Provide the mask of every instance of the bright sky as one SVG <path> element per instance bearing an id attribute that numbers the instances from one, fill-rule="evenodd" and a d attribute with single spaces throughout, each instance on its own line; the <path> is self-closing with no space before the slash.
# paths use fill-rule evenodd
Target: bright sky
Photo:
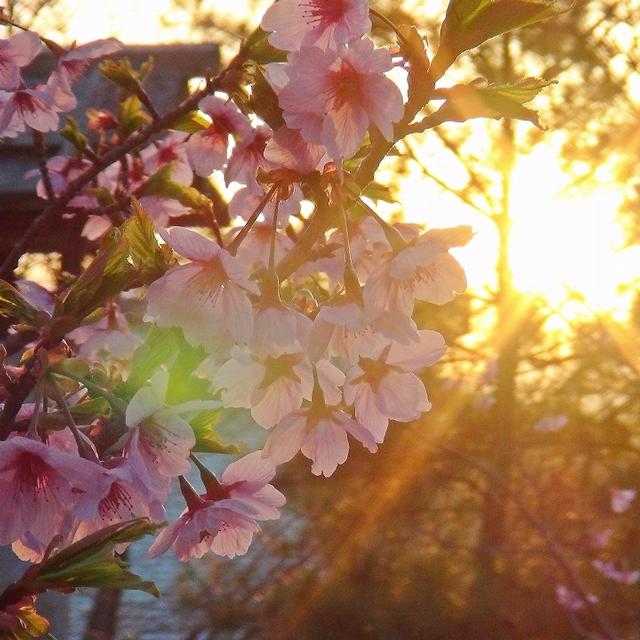
<path id="1" fill-rule="evenodd" d="M 515 170 L 512 193 L 514 222 L 511 255 L 516 284 L 523 290 L 542 293 L 553 303 L 561 301 L 569 287 L 584 294 L 593 308 L 612 310 L 628 306 L 618 293 L 618 285 L 636 274 L 640 259 L 639 250 L 628 250 L 622 254 L 613 252 L 622 242 L 622 233 L 615 221 L 616 210 L 621 200 L 620 190 L 605 178 L 599 188 L 571 197 L 559 197 L 559 193 L 566 184 L 568 178 L 562 174 L 551 144 L 540 144 L 533 155 L 519 160 Z M 92 0 L 63 0 L 66 26 L 70 38 L 81 42 L 114 35 L 126 43 L 145 43 L 193 40 L 193 34 L 184 22 L 184 14 L 171 14 L 171 0 L 109 0 L 103 3 Z M 471 244 L 458 252 L 459 258 L 466 266 L 471 286 L 479 287 L 492 281 L 497 238 L 490 223 L 424 179 L 409 179 L 402 184 L 400 200 L 405 219 L 435 226 L 450 226 L 462 223 L 472 224 L 477 234 Z M 253 15 L 257 24 L 261 11 L 249 11 L 247 0 L 220 1 L 206 0 L 202 3 L 218 12 L 240 15 Z M 455 166 L 443 168 L 439 165 L 440 175 L 455 181 L 457 177 Z M 160 22 L 163 17 L 175 26 L 167 27 Z M 263 1 L 265 8 L 270 0 Z"/>

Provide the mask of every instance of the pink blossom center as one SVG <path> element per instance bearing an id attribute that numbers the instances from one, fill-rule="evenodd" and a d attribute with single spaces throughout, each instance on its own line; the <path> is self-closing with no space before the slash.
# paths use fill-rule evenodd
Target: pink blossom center
<path id="1" fill-rule="evenodd" d="M 14 95 L 14 104 L 16 109 L 23 114 L 27 112 L 34 114 L 47 108 L 41 100 L 25 91 L 17 91 Z"/>
<path id="2" fill-rule="evenodd" d="M 76 78 L 82 75 L 89 65 L 89 61 L 86 59 L 73 59 L 69 60 L 62 60 L 62 66 L 72 78 Z"/>
<path id="3" fill-rule="evenodd" d="M 159 164 L 168 164 L 179 159 L 177 152 L 173 146 L 163 146 L 158 149 L 158 154 L 157 156 Z"/>
<path id="4" fill-rule="evenodd" d="M 16 472 L 15 479 L 16 485 L 22 490 L 39 492 L 46 490 L 50 483 L 51 477 L 51 469 L 49 465 L 43 461 L 41 457 L 32 454 L 28 452 L 23 452 L 17 459 L 15 463 Z"/>
<path id="5" fill-rule="evenodd" d="M 281 378 L 290 379 L 297 383 L 302 381 L 292 368 L 301 361 L 302 357 L 300 354 L 284 354 L 275 358 L 270 356 L 265 359 L 264 364 L 266 368 L 265 375 L 260 386 L 262 388 L 266 388 Z"/>
<path id="6" fill-rule="evenodd" d="M 365 101 L 364 96 L 365 77 L 348 62 L 343 60 L 340 69 L 331 73 L 329 78 L 330 94 L 334 99 L 338 107 L 345 103 L 350 104 L 361 104 Z"/>
<path id="7" fill-rule="evenodd" d="M 370 385 L 375 392 L 379 384 L 391 370 L 398 370 L 400 369 L 386 363 L 386 353 L 379 360 L 367 358 L 360 358 L 358 365 L 363 370 L 363 374 L 353 381 L 354 385 L 362 383 Z"/>
<path id="8" fill-rule="evenodd" d="M 338 23 L 344 16 L 346 12 L 347 4 L 346 0 L 311 0 L 307 2 L 300 2 L 299 5 L 303 10 L 303 17 L 307 24 L 316 26 L 325 27 Z"/>
<path id="9" fill-rule="evenodd" d="M 129 512 L 133 513 L 133 502 L 131 497 L 124 487 L 117 482 L 114 482 L 111 487 L 109 493 L 101 501 L 98 508 L 99 514 L 103 519 L 107 519 L 112 515 L 116 515 L 118 512 L 120 507 L 125 507 Z"/>

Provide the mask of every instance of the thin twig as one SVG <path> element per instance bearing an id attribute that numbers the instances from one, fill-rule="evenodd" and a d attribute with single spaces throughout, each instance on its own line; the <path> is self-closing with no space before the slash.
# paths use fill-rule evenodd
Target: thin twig
<path id="1" fill-rule="evenodd" d="M 18 259 L 27 248 L 31 240 L 50 220 L 63 213 L 71 200 L 88 184 L 105 169 L 125 156 L 145 144 L 157 133 L 168 128 L 181 117 L 196 108 L 201 99 L 212 93 L 222 86 L 227 75 L 241 65 L 244 58 L 244 53 L 242 49 L 229 66 L 214 78 L 210 78 L 204 88 L 194 93 L 173 109 L 163 116 L 144 127 L 138 132 L 103 154 L 93 166 L 89 167 L 74 179 L 68 183 L 66 187 L 33 221 L 0 266 L 0 278 L 8 279 L 16 264 Z"/>
<path id="2" fill-rule="evenodd" d="M 511 489 L 508 482 L 495 469 L 485 462 L 445 444 L 437 443 L 436 447 L 444 452 L 454 456 L 474 467 L 489 477 L 498 484 L 507 496 L 513 501 L 529 524 L 540 533 L 550 554 L 564 573 L 567 579 L 595 621 L 600 631 L 607 640 L 619 640 L 619 636 L 589 597 L 589 593 L 571 564 L 564 556 L 559 546 L 550 530 L 528 507 L 518 493 Z"/>

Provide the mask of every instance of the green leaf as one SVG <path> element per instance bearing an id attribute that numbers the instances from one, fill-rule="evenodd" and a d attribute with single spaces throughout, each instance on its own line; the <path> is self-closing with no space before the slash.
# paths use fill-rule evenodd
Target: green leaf
<path id="1" fill-rule="evenodd" d="M 94 398 L 74 405 L 70 407 L 70 411 L 77 424 L 84 425 L 92 424 L 97 418 L 109 418 L 112 414 L 111 406 L 107 400 L 103 398 Z M 69 424 L 65 414 L 60 411 L 50 411 L 45 414 L 41 414 L 39 422 L 42 425 L 48 430 L 54 429 L 54 430 L 66 428 Z"/>
<path id="2" fill-rule="evenodd" d="M 475 118 L 498 118 L 503 117 L 529 121 L 542 130 L 537 112 L 523 106 L 523 103 L 530 101 L 543 89 L 556 82 L 537 78 L 527 78 L 517 83 L 501 85 L 489 84 L 483 79 L 477 80 L 468 85 L 455 85 L 449 88 L 436 90 L 433 95 L 434 99 L 445 99 L 444 103 L 437 111 L 426 118 L 420 125 L 424 129 L 436 126 L 446 121 L 460 122 Z"/>
<path id="3" fill-rule="evenodd" d="M 195 110 L 186 114 L 177 120 L 171 125 L 171 129 L 189 133 L 193 133 L 207 129 L 211 122 L 199 111 Z"/>
<path id="4" fill-rule="evenodd" d="M 132 67 L 130 62 L 127 58 L 118 60 L 105 60 L 99 64 L 99 68 L 102 75 L 116 84 L 127 92 L 135 95 L 138 91 L 141 85 L 141 74 Z"/>
<path id="5" fill-rule="evenodd" d="M 49 632 L 49 624 L 48 620 L 38 613 L 34 607 L 32 599 L 26 598 L 21 602 L 13 606 L 11 613 L 3 612 L 6 616 L 11 616 L 15 622 L 16 628 L 9 630 L 4 628 L 0 628 L 0 638 L 3 640 L 29 640 L 43 637 Z"/>
<path id="6" fill-rule="evenodd" d="M 478 46 L 493 37 L 513 30 L 534 24 L 566 12 L 573 7 L 574 2 L 559 2 L 555 0 L 450 0 L 440 34 L 440 45 L 432 63 L 432 74 L 435 79 L 439 78 L 453 62 L 460 53 Z"/>
<path id="7" fill-rule="evenodd" d="M 383 201 L 391 203 L 395 203 L 396 199 L 393 194 L 390 187 L 376 182 L 370 182 L 362 193 L 365 196 L 376 201 Z"/>
<path id="8" fill-rule="evenodd" d="M 166 364 L 173 360 L 178 352 L 180 343 L 179 330 L 175 329 L 164 329 L 153 326 L 147 333 L 142 345 L 136 348 L 131 359 L 132 363 L 127 381 L 123 385 L 124 389 L 115 392 L 119 395 L 131 396 L 151 378 L 161 365 Z"/>
<path id="9" fill-rule="evenodd" d="M 95 196 L 98 201 L 98 204 L 102 207 L 106 207 L 116 203 L 116 201 L 113 195 L 107 188 L 103 187 L 97 187 L 88 190 L 90 194 Z"/>
<path id="10" fill-rule="evenodd" d="M 282 113 L 276 93 L 266 79 L 260 68 L 256 66 L 254 70 L 253 77 L 252 93 L 249 102 L 249 107 L 265 122 L 275 131 L 283 125 L 284 121 Z"/>
<path id="11" fill-rule="evenodd" d="M 196 443 L 193 449 L 194 452 L 220 453 L 229 454 L 237 454 L 242 451 L 237 445 L 223 443 L 216 432 L 215 428 L 219 420 L 223 413 L 223 409 L 212 409 L 200 413 L 191 420 L 190 423 L 196 437 Z"/>
<path id="12" fill-rule="evenodd" d="M 137 277 L 142 283 L 147 284 L 163 275 L 170 266 L 171 258 L 171 253 L 160 246 L 156 238 L 154 221 L 144 210 L 136 198 L 132 196 L 131 201 L 132 214 L 122 226 L 122 234 L 128 243 L 129 258 L 137 270 Z"/>
<path id="13" fill-rule="evenodd" d="M 127 98 L 120 103 L 118 117 L 121 132 L 124 137 L 127 137 L 152 120 L 149 114 L 144 111 L 142 103 L 137 96 L 133 95 Z"/>
<path id="14" fill-rule="evenodd" d="M 192 209 L 209 211 L 212 207 L 212 202 L 203 194 L 195 188 L 186 186 L 173 181 L 171 177 L 174 167 L 173 162 L 163 166 L 152 175 L 145 182 L 137 191 L 138 196 L 150 196 L 150 195 L 175 199 L 185 206 Z"/>
<path id="15" fill-rule="evenodd" d="M 80 587 L 93 587 L 141 590 L 157 597 L 159 592 L 155 584 L 145 580 L 127 570 L 127 564 L 115 556 L 114 550 L 117 545 L 132 542 L 155 532 L 164 525 L 151 522 L 148 518 L 139 518 L 128 522 L 119 523 L 93 533 L 50 557 L 39 565 L 33 579 L 30 583 L 36 590 L 55 589 L 74 589 Z"/>
<path id="16" fill-rule="evenodd" d="M 67 122 L 63 129 L 59 132 L 63 137 L 73 144 L 73 145 L 77 150 L 82 151 L 87 147 L 87 139 L 81 131 L 74 117 L 68 117 Z"/>
<path id="17" fill-rule="evenodd" d="M 24 326 L 24 328 L 37 330 L 46 324 L 48 320 L 46 312 L 34 306 L 14 287 L 4 280 L 0 280 L 0 317 L 5 317 Z"/>
<path id="18" fill-rule="evenodd" d="M 247 58 L 258 64 L 263 65 L 274 62 L 285 62 L 287 58 L 287 53 L 272 46 L 268 40 L 268 33 L 259 27 L 250 34 L 245 42 L 243 47 L 247 52 Z"/>
<path id="19" fill-rule="evenodd" d="M 113 296 L 128 288 L 135 275 L 135 269 L 129 258 L 128 243 L 119 230 L 114 230 L 104 242 L 101 249 L 87 268 L 76 280 L 58 299 L 54 308 L 52 330 L 59 337 L 81 324 L 84 318 L 103 304 Z"/>

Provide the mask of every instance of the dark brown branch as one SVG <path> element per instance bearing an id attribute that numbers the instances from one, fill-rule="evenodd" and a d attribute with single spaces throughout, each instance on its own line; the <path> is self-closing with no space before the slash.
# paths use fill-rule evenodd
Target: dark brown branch
<path id="1" fill-rule="evenodd" d="M 32 238 L 52 219 L 65 212 L 68 204 L 81 190 L 109 166 L 145 144 L 156 134 L 163 130 L 168 128 L 178 119 L 197 107 L 201 99 L 223 86 L 228 75 L 233 73 L 243 64 L 245 53 L 242 49 L 229 66 L 217 76 L 209 80 L 204 88 L 194 93 L 173 109 L 163 116 L 143 128 L 137 133 L 128 138 L 102 155 L 95 164 L 69 183 L 66 187 L 44 210 L 31 224 L 9 254 L 0 267 L 0 278 L 8 279 L 16 264 L 18 259 L 27 248 Z"/>

